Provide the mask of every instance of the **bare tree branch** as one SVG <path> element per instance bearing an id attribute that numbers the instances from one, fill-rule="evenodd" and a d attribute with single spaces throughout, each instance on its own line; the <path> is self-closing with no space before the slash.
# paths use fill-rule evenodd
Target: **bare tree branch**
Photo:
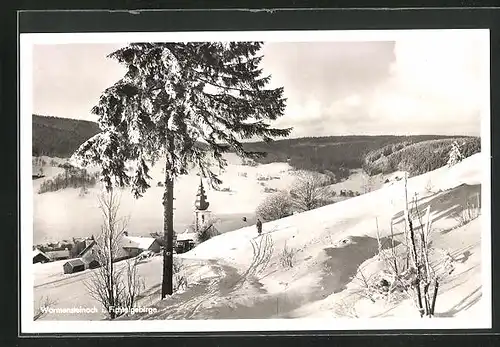
<path id="1" fill-rule="evenodd" d="M 325 205 L 331 202 L 330 195 L 325 187 L 327 180 L 323 175 L 315 172 L 299 171 L 297 174 L 297 178 L 294 183 L 290 193 L 295 206 L 299 211 L 308 211 Z"/>
<path id="2" fill-rule="evenodd" d="M 137 298 L 144 285 L 137 271 L 137 263 L 134 259 L 118 265 L 114 262 L 120 257 L 121 243 L 129 218 L 119 217 L 120 198 L 117 193 L 112 190 L 110 192 L 104 193 L 98 197 L 99 206 L 103 219 L 103 223 L 101 226 L 101 233 L 95 241 L 95 244 L 92 250 L 94 259 L 98 261 L 100 267 L 93 270 L 88 281 L 84 283 L 90 296 L 99 302 L 106 310 L 109 318 L 113 319 L 134 307 Z"/>

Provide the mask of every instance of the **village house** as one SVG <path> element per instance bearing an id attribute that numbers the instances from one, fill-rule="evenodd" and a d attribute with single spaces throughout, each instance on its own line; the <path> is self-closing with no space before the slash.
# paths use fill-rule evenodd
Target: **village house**
<path id="1" fill-rule="evenodd" d="M 52 260 L 50 261 L 54 261 L 68 259 L 70 258 L 70 251 L 67 249 L 64 250 L 48 251 L 44 253 Z"/>
<path id="2" fill-rule="evenodd" d="M 72 259 L 66 262 L 63 266 L 63 270 L 64 274 L 70 274 L 83 271 L 85 269 L 85 265 L 83 261 L 79 258 L 75 258 L 77 259 Z"/>
<path id="3" fill-rule="evenodd" d="M 78 259 L 81 259 L 84 264 L 84 268 L 87 269 L 91 269 L 96 268 L 100 266 L 99 262 L 97 258 L 95 246 L 96 242 L 90 238 L 86 244 L 87 245 L 78 255 Z"/>
<path id="4" fill-rule="evenodd" d="M 125 235 L 122 240 L 121 246 L 129 257 L 134 257 L 145 251 L 150 251 L 154 253 L 159 253 L 161 249 L 161 245 L 157 239 L 152 237 L 137 237 Z"/>
<path id="5" fill-rule="evenodd" d="M 93 269 L 97 268 L 101 266 L 98 260 L 92 257 L 93 258 L 81 258 L 85 266 L 85 269 Z"/>
<path id="6" fill-rule="evenodd" d="M 201 178 L 200 183 L 195 203 L 195 222 L 192 228 L 188 228 L 184 233 L 178 233 L 174 231 L 174 251 L 177 253 L 184 253 L 196 246 L 197 234 L 201 228 L 206 228 L 211 218 L 211 214 L 208 210 L 209 204 L 203 185 Z M 142 252 L 160 253 L 164 245 L 164 236 L 157 233 L 152 233 L 149 237 L 145 236 L 130 236 L 126 230 L 117 242 L 118 246 L 114 253 L 113 263 L 114 262 L 139 256 Z M 71 253 L 72 259 L 66 262 L 63 266 L 64 273 L 73 273 L 89 269 L 100 267 L 96 240 L 93 237 L 84 239 L 73 239 L 73 248 Z M 64 251 L 52 251 L 53 260 L 66 259 L 70 257 L 69 249 Z"/>
<path id="7" fill-rule="evenodd" d="M 185 233 L 175 234 L 175 252 L 178 254 L 186 252 L 193 248 L 194 248 L 195 244 L 196 237 L 196 233 L 190 232 L 183 232 Z"/>
<path id="8" fill-rule="evenodd" d="M 38 263 L 43 263 L 50 262 L 51 260 L 51 258 L 46 254 L 40 250 L 39 249 L 35 249 L 34 251 L 33 249 L 33 264 Z"/>
<path id="9" fill-rule="evenodd" d="M 133 237 L 126 234 L 121 237 L 119 241 L 119 246 L 115 252 L 113 261 L 115 262 L 125 259 L 134 257 L 145 251 L 150 251 L 156 253 L 160 252 L 161 247 L 158 241 L 152 237 Z M 87 239 L 86 247 L 77 255 L 77 259 L 81 260 L 85 269 L 92 269 L 100 266 L 97 253 L 96 241 L 92 239 Z"/>
<path id="10" fill-rule="evenodd" d="M 73 246 L 70 251 L 71 257 L 71 258 L 75 258 L 80 256 L 80 255 L 88 246 L 94 242 L 93 238 L 74 238 L 73 241 Z"/>

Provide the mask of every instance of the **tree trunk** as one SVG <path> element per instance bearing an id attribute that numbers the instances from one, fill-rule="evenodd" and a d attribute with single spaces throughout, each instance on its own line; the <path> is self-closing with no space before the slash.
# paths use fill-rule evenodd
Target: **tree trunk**
<path id="1" fill-rule="evenodd" d="M 439 286 L 439 283 L 437 278 L 435 278 L 434 283 L 434 289 L 432 299 L 431 307 L 430 311 L 432 316 L 434 316 L 436 300 Z"/>
<path id="2" fill-rule="evenodd" d="M 108 204 L 108 212 L 107 210 L 108 216 L 108 251 L 107 258 L 108 256 L 109 272 L 108 270 L 109 278 L 109 303 L 114 309 L 115 303 L 115 298 L 114 291 L 115 287 L 113 270 L 113 257 L 112 242 L 114 235 L 114 225 L 116 222 L 114 219 L 112 208 L 114 207 L 114 193 L 111 187 Z M 116 317 L 115 310 L 113 309 L 111 313 L 111 319 L 114 319 Z"/>
<path id="3" fill-rule="evenodd" d="M 173 225 L 173 193 L 174 183 L 173 178 L 170 174 L 170 164 L 167 159 L 165 167 L 165 191 L 163 196 L 164 216 L 164 224 L 163 228 L 164 234 L 163 266 L 162 293 L 161 298 L 164 299 L 167 295 L 171 295 L 173 292 L 173 232 L 174 234 Z M 169 149 L 171 149 L 173 145 L 172 141 L 169 141 Z"/>

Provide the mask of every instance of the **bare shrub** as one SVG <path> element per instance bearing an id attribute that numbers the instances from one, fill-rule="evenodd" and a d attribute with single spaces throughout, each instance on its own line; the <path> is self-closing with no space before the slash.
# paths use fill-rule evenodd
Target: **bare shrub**
<path id="1" fill-rule="evenodd" d="M 217 235 L 218 235 L 218 231 L 215 225 L 217 221 L 216 219 L 212 217 L 206 220 L 200 225 L 198 227 L 196 231 L 196 240 L 199 244 L 200 243 L 204 242 Z"/>
<path id="2" fill-rule="evenodd" d="M 431 227 L 430 210 L 430 206 L 428 206 L 425 212 L 425 219 L 422 221 L 422 215 L 419 210 L 416 193 L 413 202 L 413 213 L 409 210 L 407 194 L 407 179 L 405 174 L 405 194 L 406 198 L 404 211 L 405 221 L 405 242 L 406 246 L 404 254 L 407 266 L 404 271 L 397 270 L 394 274 L 395 281 L 399 283 L 401 288 L 406 289 L 413 299 L 421 317 L 426 316 L 430 317 L 434 316 L 436 300 L 439 287 L 439 279 L 429 261 Z M 390 237 L 394 240 L 394 235 Z"/>
<path id="3" fill-rule="evenodd" d="M 124 302 L 126 308 L 131 308 L 135 307 L 138 298 L 140 294 L 145 288 L 145 284 L 144 279 L 141 278 L 138 272 L 138 265 L 139 259 L 135 258 L 125 261 L 125 275 L 124 273 L 125 281 L 125 285 Z"/>
<path id="4" fill-rule="evenodd" d="M 268 266 L 274 252 L 274 242 L 271 234 L 274 230 L 264 234 L 254 239 L 250 239 L 250 243 L 252 247 L 253 254 L 252 255 L 252 261 L 245 272 L 237 279 L 235 284 L 232 286 L 235 291 L 240 288 L 246 283 L 248 283 L 247 280 L 262 273 Z"/>
<path id="5" fill-rule="evenodd" d="M 449 251 L 445 253 L 445 260 L 443 266 L 444 270 L 449 274 L 453 273 L 455 270 L 455 264 L 456 260 L 450 252 Z"/>
<path id="6" fill-rule="evenodd" d="M 434 316 L 436 302 L 439 285 L 439 279 L 429 260 L 431 227 L 430 206 L 422 214 L 418 207 L 416 193 L 413 202 L 413 206 L 411 210 L 408 202 L 406 176 L 405 177 L 405 202 L 404 213 L 405 221 L 404 240 L 398 245 L 396 244 L 392 218 L 390 226 L 390 234 L 384 244 L 380 235 L 378 223 L 376 219 L 378 247 L 378 255 L 384 266 L 383 270 L 372 278 L 361 277 L 360 286 L 371 300 L 382 297 L 389 301 L 394 298 L 398 300 L 405 298 L 412 298 L 421 317 L 426 316 L 430 317 Z"/>
<path id="7" fill-rule="evenodd" d="M 465 200 L 463 208 L 461 211 L 456 213 L 453 217 L 458 223 L 458 227 L 462 226 L 467 224 L 473 220 L 479 217 L 480 213 L 480 198 L 478 193 L 474 198 L 469 197 Z"/>
<path id="8" fill-rule="evenodd" d="M 184 268 L 182 262 L 182 261 L 177 258 L 175 258 L 173 262 L 173 266 L 174 286 L 174 291 L 176 292 L 183 289 L 186 289 L 188 285 L 187 279 Z"/>
<path id="9" fill-rule="evenodd" d="M 315 172 L 301 171 L 297 173 L 297 177 L 293 184 L 290 194 L 292 198 L 295 207 L 300 211 L 307 211 L 326 205 L 330 200 L 330 195 L 326 189 L 324 188 L 326 179 L 325 176 Z"/>
<path id="10" fill-rule="evenodd" d="M 367 277 L 363 271 L 363 269 L 359 268 L 356 274 L 353 279 L 353 282 L 357 287 L 356 293 L 364 297 L 369 299 L 373 302 L 375 302 L 373 286 L 372 285 L 372 279 L 373 275 L 368 276 Z"/>
<path id="11" fill-rule="evenodd" d="M 40 319 L 44 317 L 48 312 L 50 308 L 57 304 L 57 301 L 50 298 L 48 296 L 44 297 L 42 296 L 34 310 L 34 314 L 33 319 L 35 321 Z"/>
<path id="12" fill-rule="evenodd" d="M 393 271 L 385 269 L 379 273 L 373 273 L 367 277 L 361 269 L 360 269 L 353 279 L 353 283 L 357 284 L 358 289 L 356 291 L 357 294 L 374 302 L 378 300 L 384 300 L 387 302 L 392 302 L 397 301 L 407 296 L 408 287 L 406 283 L 402 281 L 400 277 L 395 276 Z"/>
<path id="13" fill-rule="evenodd" d="M 284 192 L 276 192 L 266 197 L 258 206 L 256 210 L 256 215 L 263 219 L 265 221 L 271 221 L 283 218 L 288 216 L 292 214 L 292 201 L 288 193 Z"/>
<path id="14" fill-rule="evenodd" d="M 334 312 L 337 316 L 351 318 L 359 318 L 359 316 L 356 310 L 353 302 L 349 303 L 346 300 L 342 299 L 341 300 L 335 303 L 333 308 Z"/>
<path id="15" fill-rule="evenodd" d="M 287 248 L 286 241 L 283 249 L 280 253 L 279 258 L 281 266 L 285 268 L 292 268 L 294 263 L 296 252 L 297 251 L 293 248 Z"/>
<path id="16" fill-rule="evenodd" d="M 101 233 L 96 240 L 93 251 L 94 256 L 101 266 L 91 272 L 89 280 L 84 283 L 88 291 L 89 295 L 99 302 L 105 310 L 109 318 L 113 319 L 127 312 L 123 309 L 130 309 L 134 307 L 137 297 L 144 286 L 144 282 L 139 276 L 137 269 L 138 264 L 136 259 L 128 260 L 124 264 L 116 265 L 115 260 L 121 257 L 121 241 L 127 226 L 128 218 L 119 217 L 120 200 L 119 196 L 111 190 L 109 193 L 104 193 L 98 197 L 99 207 L 103 218 L 103 222 L 101 226 Z"/>
<path id="17" fill-rule="evenodd" d="M 433 185 L 431 180 L 429 179 L 426 184 L 425 188 L 426 192 L 431 193 L 433 193 L 435 188 L 434 185 Z"/>

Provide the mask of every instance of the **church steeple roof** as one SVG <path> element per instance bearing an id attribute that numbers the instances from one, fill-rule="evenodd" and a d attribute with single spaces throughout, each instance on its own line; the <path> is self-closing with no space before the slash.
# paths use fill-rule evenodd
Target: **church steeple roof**
<path id="1" fill-rule="evenodd" d="M 197 194 L 195 204 L 196 209 L 201 211 L 206 210 L 209 206 L 209 202 L 207 201 L 207 197 L 205 191 L 201 177 L 200 178 L 200 185 L 199 185 Z"/>

